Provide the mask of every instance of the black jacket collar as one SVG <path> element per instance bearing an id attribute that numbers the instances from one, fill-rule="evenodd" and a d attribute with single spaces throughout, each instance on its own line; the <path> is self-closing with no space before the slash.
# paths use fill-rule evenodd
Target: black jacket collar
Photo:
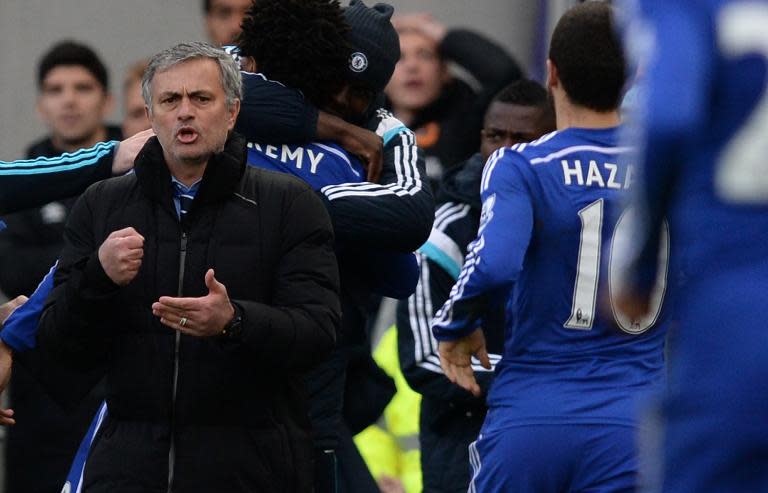
<path id="1" fill-rule="evenodd" d="M 195 198 L 195 204 L 202 204 L 219 202 L 229 197 L 235 191 L 244 172 L 246 164 L 247 151 L 245 139 L 234 131 L 227 139 L 223 151 L 212 156 L 207 165 L 202 180 L 200 188 Z M 135 159 L 134 168 L 139 185 L 144 192 L 152 199 L 159 202 L 163 202 L 173 195 L 171 176 L 164 159 L 162 147 L 156 137 L 152 137 L 146 143 Z"/>

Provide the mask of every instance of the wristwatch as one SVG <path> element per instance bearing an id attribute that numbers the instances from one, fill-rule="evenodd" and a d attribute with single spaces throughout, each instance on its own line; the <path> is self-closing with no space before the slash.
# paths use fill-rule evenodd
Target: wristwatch
<path id="1" fill-rule="evenodd" d="M 233 317 L 222 330 L 221 335 L 227 338 L 232 339 L 238 338 L 242 332 L 242 316 L 240 308 L 235 303 L 231 303 L 234 309 L 234 315 Z"/>

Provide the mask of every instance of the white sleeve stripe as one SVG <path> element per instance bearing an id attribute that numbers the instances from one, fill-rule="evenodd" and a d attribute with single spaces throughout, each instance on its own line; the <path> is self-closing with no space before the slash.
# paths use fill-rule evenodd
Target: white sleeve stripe
<path id="1" fill-rule="evenodd" d="M 420 367 L 438 373 L 443 374 L 440 364 L 438 344 L 431 331 L 430 322 L 431 318 L 434 313 L 432 303 L 430 288 L 430 273 L 428 264 L 425 257 L 419 254 L 420 276 L 416 291 L 409 299 L 409 316 L 414 342 L 414 362 Z M 496 365 L 501 359 L 501 355 L 488 354 L 492 367 L 490 371 L 494 371 Z M 472 370 L 487 372 L 477 359 L 473 357 Z"/>
<path id="2" fill-rule="evenodd" d="M 448 215 L 445 215 L 441 218 L 434 221 L 433 229 L 437 230 L 442 232 L 452 223 L 464 217 L 466 217 L 471 209 L 471 206 L 464 204 L 459 204 L 459 208 Z"/>
<path id="3" fill-rule="evenodd" d="M 417 167 L 418 157 L 418 149 L 415 145 L 415 138 L 411 131 L 404 131 L 399 134 L 403 145 L 395 148 L 394 164 L 397 178 L 396 183 L 384 185 L 379 185 L 366 182 L 362 183 L 350 183 L 326 186 L 320 190 L 330 200 L 353 196 L 375 196 L 387 194 L 381 190 L 390 190 L 397 196 L 414 195 L 420 192 L 422 188 L 421 177 Z"/>
<path id="4" fill-rule="evenodd" d="M 588 152 L 597 152 L 607 154 L 623 154 L 632 151 L 634 147 L 609 147 L 586 145 L 579 146 L 574 146 L 565 148 L 543 157 L 530 159 L 531 165 L 545 163 L 570 154 L 583 151 Z"/>
<path id="5" fill-rule="evenodd" d="M 421 255 L 417 255 L 420 269 L 420 277 L 414 294 L 409 297 L 409 318 L 414 341 L 414 359 L 416 363 L 423 361 L 424 353 L 424 348 L 422 344 L 422 339 L 421 335 L 422 331 L 422 313 L 423 305 L 421 302 L 421 286 L 429 282 L 428 277 L 428 271 L 424 269 L 427 267 L 425 258 Z"/>
<path id="6" fill-rule="evenodd" d="M 474 273 L 476 264 L 480 261 L 480 252 L 484 246 L 484 236 L 481 236 L 471 243 L 457 283 L 452 288 L 449 297 L 443 307 L 439 310 L 434 319 L 432 325 L 449 325 L 453 319 L 453 305 L 457 299 L 462 297 L 466 284 L 473 273 Z"/>
<path id="7" fill-rule="evenodd" d="M 435 218 L 438 219 L 446 210 L 447 209 L 458 206 L 455 202 L 448 202 L 444 203 L 438 207 L 435 213 Z"/>
<path id="8" fill-rule="evenodd" d="M 489 160 L 484 168 L 482 175 L 481 182 L 481 193 L 486 191 L 489 185 L 491 177 L 496 165 L 499 160 L 504 154 L 506 149 L 505 148 L 501 148 L 494 153 Z M 515 150 L 515 147 L 511 148 Z"/>

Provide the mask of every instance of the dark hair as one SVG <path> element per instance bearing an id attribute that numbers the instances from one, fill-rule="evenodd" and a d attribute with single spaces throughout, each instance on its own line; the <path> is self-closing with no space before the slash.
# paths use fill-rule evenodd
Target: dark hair
<path id="1" fill-rule="evenodd" d="M 38 88 L 42 90 L 43 82 L 50 71 L 59 66 L 81 66 L 91 73 L 94 77 L 102 86 L 105 91 L 108 91 L 108 75 L 107 70 L 103 63 L 92 49 L 85 45 L 72 41 L 62 41 L 57 44 L 46 53 L 41 59 L 38 66 Z"/>
<path id="2" fill-rule="evenodd" d="M 548 94 L 545 88 L 539 83 L 533 80 L 527 79 L 519 79 L 505 87 L 494 96 L 491 103 L 496 102 L 526 106 L 544 107 L 549 104 Z"/>
<path id="3" fill-rule="evenodd" d="M 615 28 L 612 8 L 604 2 L 590 1 L 578 5 L 566 12 L 559 21 L 552 36 L 549 53 L 549 58 L 556 68 L 564 89 L 570 100 L 574 103 L 596 111 L 610 111 L 619 107 L 626 76 L 626 65 L 623 50 Z"/>
<path id="4" fill-rule="evenodd" d="M 346 36 L 348 30 L 338 0 L 255 0 L 243 21 L 242 30 L 237 42 L 242 56 L 252 56 L 255 60 L 259 71 L 269 78 L 298 89 L 314 104 L 321 107 L 334 95 L 340 91 L 345 82 L 344 76 L 350 51 Z"/>

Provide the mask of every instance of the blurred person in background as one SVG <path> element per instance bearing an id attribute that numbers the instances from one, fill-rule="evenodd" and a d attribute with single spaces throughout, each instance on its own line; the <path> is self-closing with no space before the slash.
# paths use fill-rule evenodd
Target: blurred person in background
<path id="1" fill-rule="evenodd" d="M 521 69 L 504 48 L 484 36 L 468 29 L 449 29 L 426 12 L 395 16 L 393 22 L 399 34 L 401 56 L 394 73 L 385 90 L 392 113 L 416 132 L 418 145 L 426 154 L 427 173 L 435 186 L 445 170 L 468 158 L 477 150 L 480 143 L 479 136 L 484 112 L 491 98 L 506 85 L 522 76 Z M 459 66 L 464 73 L 454 74 L 450 65 Z"/>
<path id="2" fill-rule="evenodd" d="M 52 157 L 90 147 L 100 142 L 122 140 L 122 134 L 119 128 L 105 123 L 105 118 L 112 112 L 113 102 L 109 89 L 108 71 L 102 61 L 89 46 L 65 40 L 56 45 L 44 55 L 38 66 L 38 112 L 50 133 L 44 138 L 30 145 L 27 151 L 27 158 Z M 30 294 L 56 258 L 61 247 L 64 224 L 75 197 L 50 203 L 42 207 L 3 217 L 9 229 L 0 236 L 0 289 L 10 296 Z"/>
<path id="3" fill-rule="evenodd" d="M 205 28 L 210 42 L 217 46 L 233 45 L 241 31 L 241 25 L 246 13 L 252 4 L 252 0 L 203 0 L 203 7 L 205 18 Z"/>
<path id="4" fill-rule="evenodd" d="M 636 226 L 621 307 L 637 317 L 654 311 L 654 280 L 665 273 L 656 262 L 663 250 L 666 228 L 671 233 L 671 263 L 685 270 L 684 282 L 671 283 L 670 294 L 675 297 L 676 325 L 670 330 L 668 375 L 669 383 L 657 409 L 649 454 L 650 471 L 647 491 L 677 493 L 753 492 L 768 491 L 768 428 L 764 425 L 768 410 L 765 388 L 768 378 L 766 321 L 768 317 L 768 178 L 768 29 L 768 1 L 713 0 L 706 2 L 643 0 L 630 3 L 628 43 L 645 67 L 638 104 L 639 128 L 631 143 L 639 146 L 637 157 L 640 173 L 633 204 L 644 216 Z"/>
<path id="5" fill-rule="evenodd" d="M 134 135 L 143 130 L 149 129 L 151 125 L 147 116 L 143 98 L 141 92 L 141 80 L 144 72 L 148 64 L 148 60 L 142 59 L 129 66 L 126 72 L 123 83 L 123 111 L 122 132 L 124 136 L 129 137 Z"/>
<path id="6" fill-rule="evenodd" d="M 430 332 L 429 322 L 437 309 L 446 301 L 459 273 L 470 242 L 475 238 L 481 215 L 480 180 L 485 163 L 491 154 L 499 148 L 532 141 L 555 129 L 554 113 L 544 88 L 533 80 L 521 79 L 506 87 L 494 97 L 485 114 L 479 152 L 447 172 L 438 191 L 435 224 L 429 240 L 419 251 L 420 279 L 416 294 L 398 304 L 396 327 L 400 364 L 408 384 L 422 396 L 419 427 L 419 439 L 424 493 L 466 492 L 469 484 L 469 444 L 476 439 L 486 415 L 485 395 L 479 398 L 450 382 L 440 367 L 436 341 Z M 498 361 L 502 352 L 505 308 L 503 303 L 496 303 L 482 318 L 492 363 Z M 487 393 L 494 371 L 487 371 L 479 365 L 474 365 L 483 394 Z"/>
<path id="7" fill-rule="evenodd" d="M 103 62 L 89 46 L 71 41 L 63 41 L 51 48 L 42 58 L 38 66 L 38 112 L 49 130 L 49 135 L 30 146 L 27 152 L 27 158 L 50 157 L 94 146 L 98 142 L 122 140 L 120 128 L 105 124 L 105 119 L 113 110 L 113 100 L 109 90 L 108 72 Z M 56 491 L 60 486 L 60 478 L 65 474 L 74 451 L 91 418 L 103 396 L 103 389 L 97 386 L 71 414 L 63 411 L 23 366 L 17 370 L 10 392 L 12 405 L 24 418 L 8 432 L 6 460 L 6 489 L 7 493 Z M 0 234 L 0 289 L 10 297 L 30 294 L 56 259 L 63 245 L 64 224 L 76 199 L 72 197 L 3 217 L 8 228 Z"/>

